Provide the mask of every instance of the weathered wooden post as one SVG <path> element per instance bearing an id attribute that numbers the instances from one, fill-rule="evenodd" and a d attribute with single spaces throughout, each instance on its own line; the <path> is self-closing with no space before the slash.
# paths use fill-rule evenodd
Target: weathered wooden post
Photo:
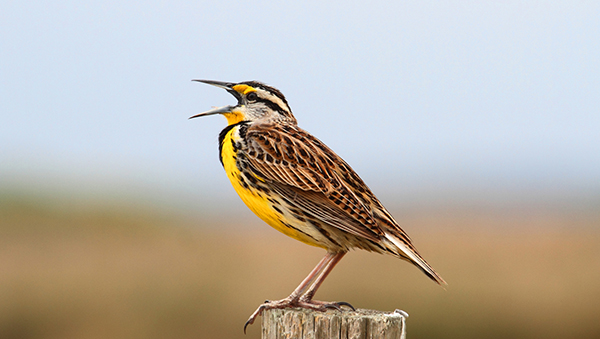
<path id="1" fill-rule="evenodd" d="M 355 311 L 342 311 L 330 310 L 326 312 L 318 312 L 310 310 L 297 308 L 290 308 L 286 309 L 274 309 L 265 311 L 262 316 L 262 339 L 384 339 L 406 339 L 406 329 L 405 320 L 408 315 L 403 311 L 385 312 L 373 310 L 359 309 Z"/>

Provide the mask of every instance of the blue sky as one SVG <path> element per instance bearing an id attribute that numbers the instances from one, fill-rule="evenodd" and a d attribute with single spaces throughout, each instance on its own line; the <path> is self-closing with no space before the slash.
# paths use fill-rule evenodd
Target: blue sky
<path id="1" fill-rule="evenodd" d="M 226 120 L 216 117 L 187 121 L 189 116 L 211 108 L 236 102 L 226 91 L 189 81 L 196 78 L 229 81 L 259 80 L 279 88 L 286 96 L 301 127 L 313 133 L 346 159 L 379 196 L 404 201 L 442 197 L 505 199 L 588 196 L 598 198 L 600 190 L 600 4 L 592 1 L 503 1 L 311 2 L 223 1 L 155 2 L 21 1 L 0 4 L 0 187 L 17 186 L 33 189 L 102 194 L 142 194 L 179 202 L 188 201 L 190 205 L 237 200 L 218 162 L 216 139 Z"/>

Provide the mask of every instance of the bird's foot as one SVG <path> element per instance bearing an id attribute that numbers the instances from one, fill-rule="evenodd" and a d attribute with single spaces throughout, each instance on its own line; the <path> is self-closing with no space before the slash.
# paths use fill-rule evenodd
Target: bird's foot
<path id="1" fill-rule="evenodd" d="M 270 301 L 268 300 L 261 304 L 249 318 L 244 326 L 244 333 L 246 333 L 247 326 L 253 324 L 257 317 L 262 315 L 265 310 L 289 308 L 304 308 L 323 312 L 329 309 L 335 309 L 342 312 L 341 306 L 346 306 L 355 311 L 355 308 L 350 304 L 346 302 L 328 302 L 312 300 L 305 298 L 288 298 L 290 297 L 284 299 L 275 301 Z"/>

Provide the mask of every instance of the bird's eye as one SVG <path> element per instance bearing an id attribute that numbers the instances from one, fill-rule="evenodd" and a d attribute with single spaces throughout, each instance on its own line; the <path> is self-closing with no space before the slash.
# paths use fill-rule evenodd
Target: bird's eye
<path id="1" fill-rule="evenodd" d="M 246 97 L 248 99 L 246 100 L 253 101 L 257 100 L 257 94 L 254 92 L 249 93 Z"/>

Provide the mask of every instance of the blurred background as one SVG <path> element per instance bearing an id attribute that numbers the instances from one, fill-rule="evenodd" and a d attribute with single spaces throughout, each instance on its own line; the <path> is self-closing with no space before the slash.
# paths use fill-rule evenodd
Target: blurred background
<path id="1" fill-rule="evenodd" d="M 444 291 L 415 268 L 396 259 L 362 252 L 348 254 L 316 294 L 319 300 L 345 300 L 357 307 L 392 311 L 398 307 L 409 313 L 408 334 L 410 338 L 600 338 L 600 155 L 600 4 L 592 1 L 471 1 L 345 2 L 187 1 L 180 2 L 64 1 L 6 1 L 0 4 L 0 301 L 0 338 L 260 338 L 260 325 L 255 323 L 244 337 L 243 324 L 261 301 L 286 297 L 325 253 L 320 249 L 309 247 L 275 232 L 250 213 L 232 190 L 218 160 L 217 135 L 226 123 L 220 116 L 188 121 L 188 116 L 236 101 L 223 90 L 189 81 L 196 78 L 228 81 L 261 80 L 284 92 L 301 126 L 321 139 L 353 166 L 411 236 L 422 254 L 450 284 Z"/>

